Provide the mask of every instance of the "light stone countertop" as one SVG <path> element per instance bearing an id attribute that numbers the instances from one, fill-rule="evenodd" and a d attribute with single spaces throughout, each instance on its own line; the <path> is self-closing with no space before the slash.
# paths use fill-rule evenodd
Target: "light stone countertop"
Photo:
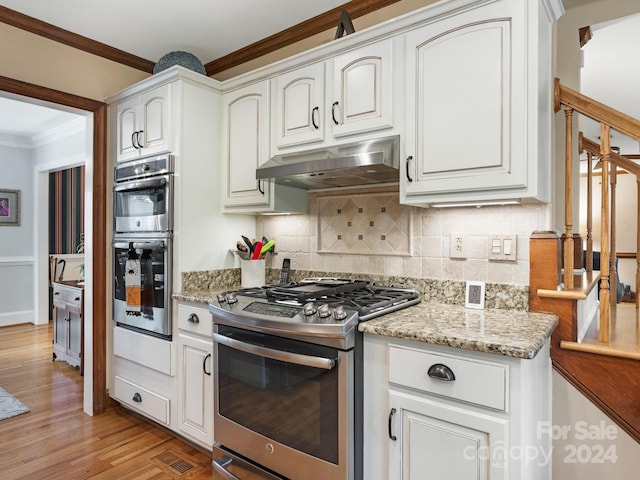
<path id="1" fill-rule="evenodd" d="M 359 330 L 366 333 L 407 339 L 475 351 L 498 354 L 517 358 L 530 359 L 534 358 L 549 338 L 558 323 L 558 317 L 554 314 L 525 312 L 513 310 L 491 309 L 480 310 L 468 309 L 462 306 L 423 302 L 417 305 L 388 314 L 359 324 Z"/>
<path id="2" fill-rule="evenodd" d="M 429 302 L 424 302 L 359 324 L 359 330 L 366 333 L 401 338 L 474 351 L 498 354 L 518 358 L 533 359 L 548 339 L 558 323 L 558 318 L 555 314 L 535 313 L 516 310 L 496 309 L 474 310 L 461 306 Z M 216 295 L 227 290 L 201 289 L 203 290 L 189 290 L 173 294 L 172 299 L 206 305 L 216 302 Z"/>

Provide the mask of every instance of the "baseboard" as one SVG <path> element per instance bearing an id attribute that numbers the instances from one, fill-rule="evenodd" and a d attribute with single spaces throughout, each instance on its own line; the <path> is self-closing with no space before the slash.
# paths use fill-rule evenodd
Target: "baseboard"
<path id="1" fill-rule="evenodd" d="M 0 327 L 6 326 L 23 324 L 28 323 L 34 324 L 34 320 L 35 316 L 34 312 L 32 311 L 20 311 L 14 312 L 0 313 Z"/>

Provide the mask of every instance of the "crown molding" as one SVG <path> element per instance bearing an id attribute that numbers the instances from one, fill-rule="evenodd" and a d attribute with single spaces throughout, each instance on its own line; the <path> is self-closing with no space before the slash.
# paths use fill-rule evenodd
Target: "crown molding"
<path id="1" fill-rule="evenodd" d="M 4 134 L 0 133 L 0 145 L 10 147 L 26 149 L 31 149 L 39 147 L 58 141 L 76 134 L 85 131 L 86 127 L 86 122 L 84 117 L 79 117 L 28 137 L 15 135 Z"/>

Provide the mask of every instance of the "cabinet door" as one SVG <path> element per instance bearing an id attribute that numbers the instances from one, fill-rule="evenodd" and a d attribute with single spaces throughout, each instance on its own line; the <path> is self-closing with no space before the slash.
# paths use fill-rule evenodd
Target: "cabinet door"
<path id="1" fill-rule="evenodd" d="M 325 67 L 324 63 L 317 63 L 276 77 L 273 81 L 272 127 L 273 131 L 274 147 L 278 148 L 302 144 L 317 142 L 324 140 L 324 109 Z"/>
<path id="2" fill-rule="evenodd" d="M 333 78 L 333 98 L 330 111 L 331 131 L 334 136 L 338 136 L 390 127 L 393 125 L 392 110 L 393 87 L 392 82 L 393 74 L 392 65 L 393 59 L 392 38 L 339 56 L 334 59 Z"/>
<path id="3" fill-rule="evenodd" d="M 134 144 L 134 134 L 138 131 L 140 122 L 139 117 L 139 99 L 136 97 L 118 104 L 116 108 L 117 152 L 117 161 L 124 161 L 139 157 L 139 149 Z"/>
<path id="4" fill-rule="evenodd" d="M 171 94 L 171 84 L 166 84 L 140 95 L 141 122 L 139 127 L 142 132 L 140 136 L 140 143 L 142 144 L 141 155 L 147 155 L 167 151 L 171 151 L 171 114 L 170 110 Z"/>
<path id="5" fill-rule="evenodd" d="M 213 398 L 212 361 L 213 345 L 211 339 L 203 339 L 193 336 L 180 333 L 178 341 L 180 351 L 179 360 L 180 395 L 179 400 L 180 409 L 179 416 L 179 428 L 191 437 L 210 448 L 213 443 Z"/>
<path id="6" fill-rule="evenodd" d="M 508 445 L 508 421 L 502 417 L 478 413 L 474 411 L 433 400 L 429 398 L 392 390 L 390 396 L 389 435 L 395 435 L 395 440 L 390 439 L 390 467 L 389 478 L 408 480 L 422 480 L 426 478 L 441 479 L 447 478 L 459 480 L 509 480 Z"/>
<path id="7" fill-rule="evenodd" d="M 406 177 L 402 183 L 406 195 L 429 194 L 433 200 L 450 199 L 468 200 L 472 200 L 487 192 L 526 187 L 527 158 L 520 149 L 524 141 L 524 111 L 520 103 L 524 101 L 523 70 L 525 52 L 522 46 L 521 25 L 514 19 L 524 14 L 504 10 L 499 13 L 492 4 L 412 31 L 406 35 L 406 58 L 407 64 L 406 87 L 407 95 L 406 122 L 407 156 Z M 517 1 L 504 7 L 511 10 L 523 7 Z"/>
<path id="8" fill-rule="evenodd" d="M 259 83 L 234 91 L 223 96 L 224 108 L 224 125 L 223 129 L 225 133 L 223 170 L 222 174 L 224 197 L 223 201 L 226 206 L 269 205 L 271 183 L 263 181 L 258 181 L 255 177 L 256 168 L 269 159 L 269 84 L 267 80 Z"/>
<path id="9" fill-rule="evenodd" d="M 82 353 L 82 316 L 80 311 L 74 308 L 70 308 L 67 310 L 68 320 L 68 355 L 73 358 L 78 360 L 78 366 Z"/>
<path id="10" fill-rule="evenodd" d="M 67 348 L 67 311 L 64 306 L 54 305 L 53 314 L 53 346 L 54 360 L 57 356 L 66 354 Z"/>

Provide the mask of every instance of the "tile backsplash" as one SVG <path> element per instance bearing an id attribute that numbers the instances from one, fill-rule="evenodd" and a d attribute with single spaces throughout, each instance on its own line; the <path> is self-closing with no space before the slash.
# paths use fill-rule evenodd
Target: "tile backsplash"
<path id="1" fill-rule="evenodd" d="M 404 256 L 410 256 L 412 252 L 412 209 L 399 204 L 397 193 L 325 196 L 317 198 L 317 245 L 319 254 L 352 254 Z"/>
<path id="2" fill-rule="evenodd" d="M 283 258 L 290 258 L 293 269 L 310 271 L 376 275 L 387 277 L 396 276 L 447 281 L 461 281 L 472 280 L 520 286 L 529 286 L 529 237 L 534 230 L 549 230 L 551 223 L 551 210 L 547 204 L 446 208 L 418 208 L 399 204 L 397 188 L 374 189 L 328 192 L 310 192 L 308 213 L 304 215 L 260 216 L 256 218 L 256 231 L 276 241 L 276 255 L 267 259 L 267 267 L 279 268 Z M 489 238 L 495 234 L 515 234 L 517 238 L 517 258 L 515 262 L 489 261 L 488 256 Z M 450 258 L 450 237 L 452 232 L 465 235 L 467 244 L 465 259 Z M 391 245 L 384 245 L 375 239 L 388 234 L 401 236 Z"/>

